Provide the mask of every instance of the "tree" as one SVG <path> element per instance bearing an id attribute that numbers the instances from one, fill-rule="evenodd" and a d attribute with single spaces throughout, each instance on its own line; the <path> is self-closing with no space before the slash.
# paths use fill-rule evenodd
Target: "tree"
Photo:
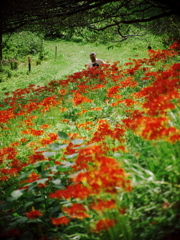
<path id="1" fill-rule="evenodd" d="M 11 33 L 24 27 L 42 29 L 43 27 L 59 25 L 63 28 L 87 27 L 92 30 L 97 31 L 101 31 L 112 27 L 116 28 L 118 33 L 123 37 L 122 29 L 122 25 L 148 22 L 157 19 L 172 15 L 176 15 L 180 16 L 180 5 L 179 0 L 173 0 L 169 1 L 160 0 L 156 1 L 150 0 L 114 0 L 116 1 L 102 0 L 97 1 L 89 0 L 80 1 L 82 0 L 38 0 L 34 1 L 24 0 L 1 0 L 1 13 L 0 17 L 1 22 L 0 33 L 1 49 L 2 47 L 2 34 L 7 33 Z M 0 51 L 0 59 L 2 59 L 2 51 Z"/>

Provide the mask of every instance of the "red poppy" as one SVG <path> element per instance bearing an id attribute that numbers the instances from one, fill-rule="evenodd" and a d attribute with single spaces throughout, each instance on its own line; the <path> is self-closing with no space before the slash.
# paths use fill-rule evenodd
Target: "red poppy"
<path id="1" fill-rule="evenodd" d="M 70 216 L 72 218 L 82 219 L 90 217 L 88 213 L 86 213 L 86 210 L 83 204 L 77 203 L 73 203 L 72 206 L 68 207 L 63 207 L 62 210 L 64 212 Z"/>
<path id="2" fill-rule="evenodd" d="M 84 103 L 87 102 L 91 102 L 89 103 L 93 102 L 93 101 L 85 96 L 82 95 L 76 92 L 74 95 L 74 96 L 73 100 L 72 100 L 75 105 L 78 105 L 84 102 Z"/>
<path id="3" fill-rule="evenodd" d="M 60 225 L 67 225 L 70 221 L 70 219 L 65 216 L 61 216 L 63 217 L 55 218 L 51 218 L 52 225 L 53 224 L 57 226 Z"/>
<path id="4" fill-rule="evenodd" d="M 96 211 L 102 211 L 115 208 L 117 207 L 115 201 L 116 200 L 97 200 L 97 202 L 96 202 L 90 206 L 92 207 L 91 208 Z"/>
<path id="5" fill-rule="evenodd" d="M 116 222 L 116 220 L 108 219 L 100 219 L 96 224 L 95 229 L 94 227 L 93 231 L 98 232 L 102 231 L 103 230 L 107 230 L 112 227 L 115 226 Z"/>
<path id="6" fill-rule="evenodd" d="M 31 211 L 24 214 L 30 219 L 34 219 L 39 217 L 43 215 L 42 214 L 41 212 L 37 210 L 32 210 L 34 211 Z"/>
<path id="7" fill-rule="evenodd" d="M 75 184 L 73 185 L 67 185 L 69 186 L 65 189 L 56 191 L 55 193 L 50 193 L 49 197 L 52 198 L 63 199 L 63 198 L 65 199 L 78 198 L 82 199 L 87 198 L 90 194 L 91 193 L 89 189 L 86 187 L 85 187 L 81 184 Z"/>
<path id="8" fill-rule="evenodd" d="M 107 90 L 107 95 L 106 96 L 110 98 L 112 97 L 119 92 L 120 86 L 116 85 L 112 87 Z"/>

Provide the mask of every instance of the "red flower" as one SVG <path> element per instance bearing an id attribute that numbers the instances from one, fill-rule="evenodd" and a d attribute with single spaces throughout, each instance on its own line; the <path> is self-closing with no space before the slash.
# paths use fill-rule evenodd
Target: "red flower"
<path id="1" fill-rule="evenodd" d="M 40 128 L 44 129 L 49 128 L 49 125 L 48 124 L 44 124 L 40 126 L 42 127 Z"/>
<path id="2" fill-rule="evenodd" d="M 107 219 L 103 219 L 99 220 L 96 224 L 96 226 L 94 230 L 96 232 L 101 232 L 99 231 L 110 229 L 108 228 L 113 227 L 116 223 L 116 221 L 115 220 Z"/>
<path id="3" fill-rule="evenodd" d="M 61 225 L 62 224 L 66 225 L 70 222 L 70 218 L 69 220 L 66 216 L 61 216 L 63 217 L 55 218 L 51 218 L 51 220 L 52 224 L 57 225 Z"/>
<path id="4" fill-rule="evenodd" d="M 25 138 L 21 138 L 20 141 L 20 142 L 24 143 L 22 142 L 27 142 L 29 140 Z"/>
<path id="5" fill-rule="evenodd" d="M 112 151 L 122 151 L 127 152 L 126 148 L 123 146 L 122 145 L 112 148 Z"/>
<path id="6" fill-rule="evenodd" d="M 34 136 L 39 136 L 44 134 L 44 130 L 36 130 L 32 128 L 30 128 L 29 131 L 30 134 Z"/>
<path id="7" fill-rule="evenodd" d="M 72 218 L 82 219 L 90 217 L 89 214 L 86 213 L 86 210 L 84 206 L 82 205 L 84 204 L 73 203 L 71 207 L 63 207 L 63 209 L 62 210 Z"/>
<path id="8" fill-rule="evenodd" d="M 58 134 L 54 133 L 50 133 L 50 135 L 49 133 L 47 138 L 42 138 L 40 141 L 42 145 L 46 145 L 51 143 L 58 139 Z"/>
<path id="9" fill-rule="evenodd" d="M 89 103 L 93 102 L 93 101 L 85 96 L 80 95 L 82 94 L 77 93 L 76 92 L 74 96 L 73 103 L 76 105 L 78 105 L 84 102 L 91 102 Z"/>
<path id="10" fill-rule="evenodd" d="M 15 168 L 11 168 L 5 169 L 7 168 L 1 168 L 0 171 L 0 173 L 12 175 L 16 175 L 18 171 L 19 170 Z"/>
<path id="11" fill-rule="evenodd" d="M 93 204 L 92 204 L 91 208 L 95 210 L 96 211 L 102 211 L 106 209 L 111 209 L 116 208 L 116 205 L 114 200 L 98 200 L 97 203 Z"/>
<path id="12" fill-rule="evenodd" d="M 169 49 L 173 49 L 177 51 L 180 51 L 180 40 L 178 40 L 172 44 L 169 48 Z"/>
<path id="13" fill-rule="evenodd" d="M 124 87 L 122 88 L 129 87 L 133 87 L 137 86 L 137 82 L 135 81 L 131 81 L 134 79 L 131 77 L 127 77 L 125 80 L 120 82 L 120 86 Z"/>
<path id="14" fill-rule="evenodd" d="M 14 142 L 10 144 L 10 146 L 15 147 L 15 146 L 19 146 L 21 144 L 18 142 Z"/>
<path id="15" fill-rule="evenodd" d="M 73 185 L 67 185 L 69 186 L 65 189 L 56 191 L 55 193 L 50 193 L 49 197 L 51 198 L 64 199 L 78 198 L 82 199 L 87 198 L 90 194 L 91 193 L 89 189 L 86 187 L 85 187 L 81 184 L 75 184 Z"/>
<path id="16" fill-rule="evenodd" d="M 67 94 L 67 90 L 65 89 L 60 89 L 59 93 L 62 95 L 66 95 Z"/>
<path id="17" fill-rule="evenodd" d="M 40 211 L 36 210 L 33 211 L 31 211 L 24 214 L 30 219 L 34 219 L 39 217 L 43 215 L 42 214 Z"/>
<path id="18" fill-rule="evenodd" d="M 0 181 L 6 181 L 11 177 L 3 176 L 1 178 L 0 176 Z"/>
<path id="19" fill-rule="evenodd" d="M 119 92 L 120 86 L 115 85 L 115 86 L 112 87 L 108 89 L 107 94 L 106 96 L 110 98 L 112 97 Z"/>
<path id="20" fill-rule="evenodd" d="M 37 154 L 30 155 L 28 158 L 28 163 L 31 164 L 32 164 L 38 161 L 42 161 L 46 159 L 41 153 L 35 153 Z"/>
<path id="21" fill-rule="evenodd" d="M 1 123 L 5 123 L 9 121 L 10 119 L 15 118 L 15 114 L 14 113 L 15 108 L 16 107 L 5 110 L 0 111 L 0 121 Z"/>
<path id="22" fill-rule="evenodd" d="M 99 107 L 94 107 L 96 108 L 92 108 L 89 110 L 101 111 L 103 109 Z"/>
<path id="23" fill-rule="evenodd" d="M 8 160 L 12 159 L 12 160 L 16 158 L 17 152 L 17 150 L 15 148 L 11 147 L 6 147 L 1 149 L 0 150 L 0 163 L 4 161 L 4 160 Z"/>
<path id="24" fill-rule="evenodd" d="M 104 88 L 106 86 L 102 84 L 99 84 L 95 85 L 92 89 L 92 90 Z"/>
<path id="25" fill-rule="evenodd" d="M 180 141 L 180 134 L 175 134 L 170 137 L 170 142 L 171 140 L 174 144 L 176 141 Z"/>

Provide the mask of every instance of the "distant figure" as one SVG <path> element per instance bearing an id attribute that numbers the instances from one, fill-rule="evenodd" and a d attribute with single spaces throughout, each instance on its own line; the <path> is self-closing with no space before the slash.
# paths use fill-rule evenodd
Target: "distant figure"
<path id="1" fill-rule="evenodd" d="M 90 56 L 91 62 L 89 62 L 87 66 L 89 67 L 87 68 L 94 67 L 98 67 L 98 69 L 101 69 L 102 68 L 102 64 L 106 64 L 105 63 L 103 60 L 99 59 L 96 58 L 96 53 L 92 52 L 91 52 L 89 56 Z"/>

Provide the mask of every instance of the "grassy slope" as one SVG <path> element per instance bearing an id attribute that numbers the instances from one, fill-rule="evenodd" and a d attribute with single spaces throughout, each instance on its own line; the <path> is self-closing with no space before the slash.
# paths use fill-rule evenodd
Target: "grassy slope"
<path id="1" fill-rule="evenodd" d="M 31 84 L 43 85 L 52 80 L 56 80 L 61 79 L 68 75 L 72 74 L 74 72 L 81 71 L 89 61 L 89 53 L 93 51 L 97 53 L 97 57 L 109 62 L 112 63 L 119 60 L 122 64 L 128 61 L 128 58 L 142 58 L 147 56 L 147 41 L 139 40 L 131 40 L 124 42 L 119 46 L 108 49 L 108 45 L 100 45 L 89 43 L 79 43 L 62 41 L 44 41 L 44 48 L 47 53 L 47 59 L 41 63 L 41 65 L 36 66 L 36 61 L 38 58 L 38 56 L 32 56 L 32 69 L 30 74 L 27 74 L 28 67 L 27 66 L 27 57 L 23 59 L 25 63 L 20 65 L 18 70 L 12 70 L 12 77 L 0 83 L 0 94 L 3 98 L 4 93 L 13 91 L 18 88 L 24 88 Z M 55 46 L 57 46 L 57 58 L 55 62 Z M 158 45 L 156 40 L 155 48 L 162 48 L 161 44 Z"/>

